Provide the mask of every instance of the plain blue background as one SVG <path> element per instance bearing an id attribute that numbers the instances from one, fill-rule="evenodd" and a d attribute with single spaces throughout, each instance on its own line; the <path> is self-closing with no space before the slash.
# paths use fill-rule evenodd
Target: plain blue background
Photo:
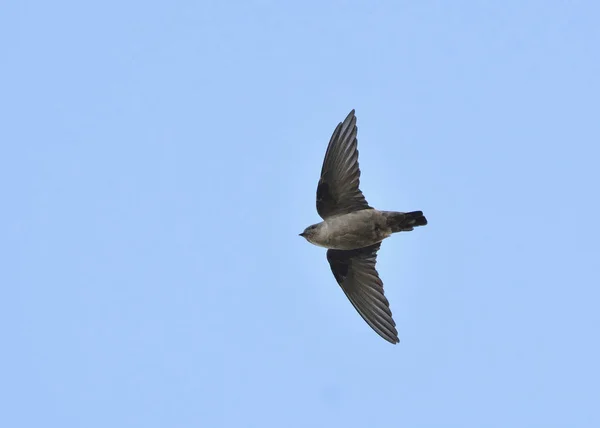
<path id="1" fill-rule="evenodd" d="M 419 2 L 131 1 L 28 1 L 2 2 L 0 17 L 0 177 L 1 183 L 0 426 L 12 427 L 600 427 L 599 264 L 600 6 L 594 1 Z M 334 281 L 323 251 L 296 235 L 317 220 L 315 190 L 326 145 L 333 130 L 352 108 L 357 110 L 362 188 L 370 204 L 382 209 L 424 210 L 430 225 L 385 241 L 377 262 L 402 340 L 395 347 L 380 339 L 359 317 Z"/>

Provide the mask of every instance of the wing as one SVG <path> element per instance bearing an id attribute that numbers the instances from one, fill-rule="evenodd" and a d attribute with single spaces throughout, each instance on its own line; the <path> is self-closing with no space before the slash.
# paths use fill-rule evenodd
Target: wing
<path id="1" fill-rule="evenodd" d="M 371 246 L 360 249 L 347 251 L 341 250 L 328 250 L 327 258 L 334 276 L 344 292 L 357 311 L 373 330 L 390 343 L 394 344 L 399 342 L 397 332 L 388 301 L 384 294 L 383 284 L 375 268 L 377 251 L 380 249 L 381 242 Z"/>
<path id="2" fill-rule="evenodd" d="M 336 215 L 371 208 L 368 204 L 359 188 L 360 171 L 358 161 L 357 138 L 357 130 L 355 113 L 353 109 L 343 122 L 338 124 L 330 140 L 325 156 L 317 191 L 317 211 L 323 219 Z"/>

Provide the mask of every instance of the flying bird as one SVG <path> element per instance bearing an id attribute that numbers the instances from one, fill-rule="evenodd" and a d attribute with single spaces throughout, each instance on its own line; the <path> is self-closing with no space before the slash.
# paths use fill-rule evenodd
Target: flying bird
<path id="1" fill-rule="evenodd" d="M 394 344 L 399 342 L 397 332 L 388 301 L 384 294 L 383 284 L 376 269 L 376 257 L 382 241 L 394 233 L 412 231 L 414 227 L 427 225 L 427 221 L 421 211 L 406 212 L 380 211 L 369 206 L 359 186 L 360 171 L 358 160 L 356 116 L 353 109 L 343 122 L 339 123 L 332 134 L 325 156 L 317 189 L 316 202 L 317 211 L 323 221 L 306 228 L 300 235 L 312 244 L 327 248 L 327 259 L 336 280 L 356 310 L 373 330 L 390 343 Z"/>

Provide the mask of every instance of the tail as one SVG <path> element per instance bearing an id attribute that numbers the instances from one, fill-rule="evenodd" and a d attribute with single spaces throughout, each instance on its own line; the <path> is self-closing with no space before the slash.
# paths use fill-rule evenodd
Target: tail
<path id="1" fill-rule="evenodd" d="M 417 211 L 405 213 L 399 212 L 393 212 L 389 211 L 385 212 L 387 219 L 387 226 L 391 228 L 393 234 L 394 233 L 404 231 L 412 231 L 414 227 L 423 226 L 427 224 L 427 219 L 423 215 L 422 211 Z"/>

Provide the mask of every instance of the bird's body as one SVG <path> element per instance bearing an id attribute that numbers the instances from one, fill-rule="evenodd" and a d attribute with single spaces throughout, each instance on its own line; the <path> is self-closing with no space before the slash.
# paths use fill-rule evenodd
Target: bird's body
<path id="1" fill-rule="evenodd" d="M 375 268 L 377 252 L 383 240 L 395 233 L 403 231 L 411 231 L 414 227 L 426 225 L 427 221 L 421 211 L 406 212 L 381 211 L 369 206 L 359 188 L 360 169 L 358 165 L 357 134 L 356 119 L 353 109 L 343 122 L 338 124 L 330 140 L 325 157 L 317 190 L 317 211 L 324 221 L 307 227 L 301 235 L 308 241 L 315 245 L 328 248 L 327 259 L 336 280 L 355 308 L 363 318 L 381 337 L 392 343 L 399 342 L 388 301 L 383 292 L 383 284 Z"/>
<path id="2" fill-rule="evenodd" d="M 386 225 L 386 220 L 382 213 L 374 209 L 364 209 L 366 210 L 357 211 L 332 217 L 316 225 L 316 232 L 308 241 L 316 245 L 330 249 L 347 250 L 351 250 L 368 246 L 380 242 L 392 233 Z"/>
<path id="3" fill-rule="evenodd" d="M 405 215 L 408 213 L 401 213 L 385 211 L 381 211 L 371 208 L 336 216 L 329 218 L 322 222 L 315 224 L 315 233 L 306 239 L 315 245 L 330 249 L 345 250 L 352 250 L 369 246 L 380 242 L 394 233 L 394 219 L 401 215 Z M 407 221 L 407 228 L 409 224 L 411 221 Z"/>

